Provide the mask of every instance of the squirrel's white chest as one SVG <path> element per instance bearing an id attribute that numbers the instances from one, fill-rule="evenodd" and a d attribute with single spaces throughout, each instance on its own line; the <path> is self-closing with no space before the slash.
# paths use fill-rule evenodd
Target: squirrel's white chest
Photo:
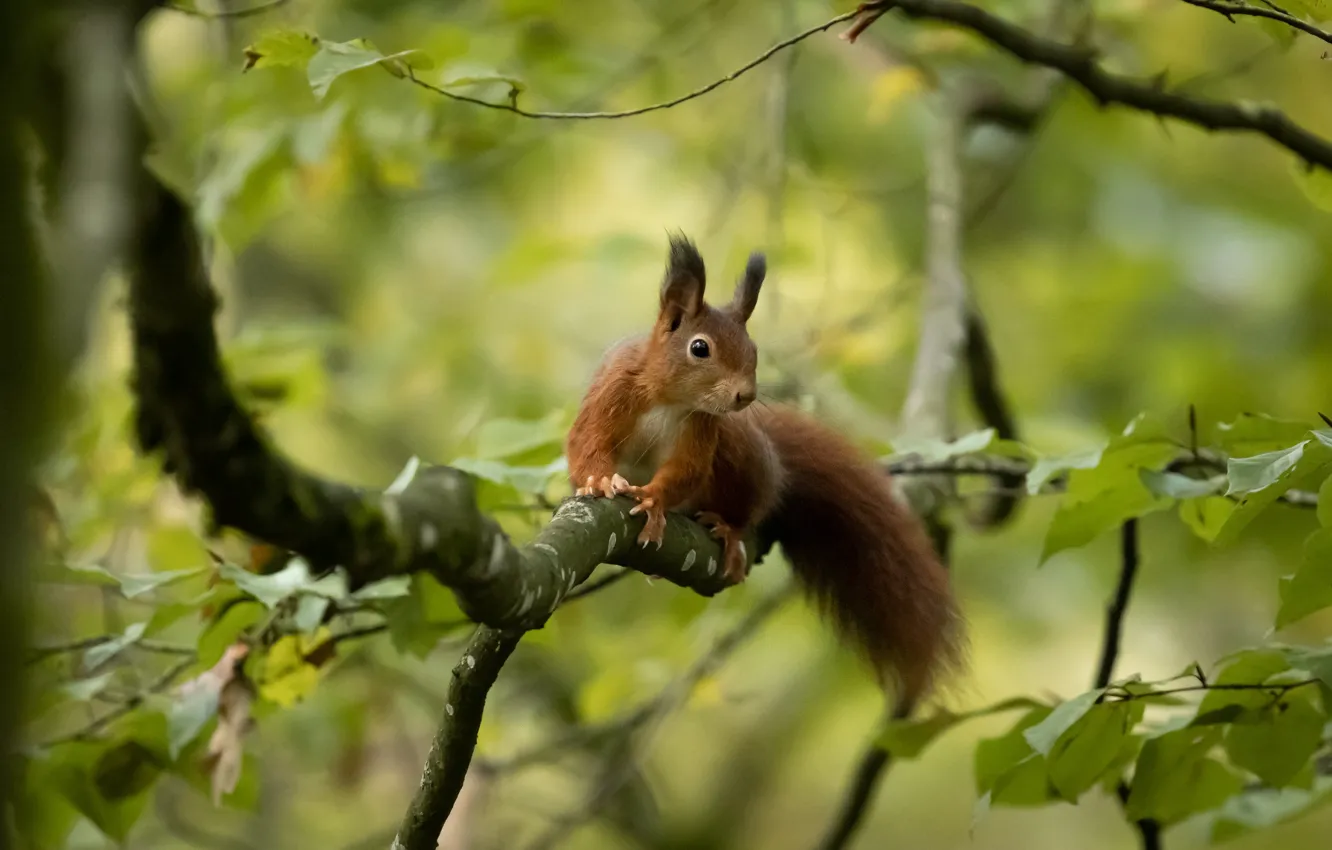
<path id="1" fill-rule="evenodd" d="M 618 455 L 617 471 L 632 483 L 640 485 L 646 484 L 673 451 L 683 429 L 689 410 L 671 406 L 659 406 L 653 408 L 639 418 L 633 433 L 626 441 Z"/>

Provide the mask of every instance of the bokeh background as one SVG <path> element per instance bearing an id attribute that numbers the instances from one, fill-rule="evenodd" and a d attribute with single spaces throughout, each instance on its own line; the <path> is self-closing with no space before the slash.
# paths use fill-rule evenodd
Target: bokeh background
<path id="1" fill-rule="evenodd" d="M 965 34 L 887 17 L 852 46 L 825 32 L 696 101 L 638 117 L 606 121 L 540 121 L 452 101 L 375 68 L 341 77 L 317 100 L 301 68 L 244 68 L 244 49 L 275 29 L 298 28 L 338 42 L 365 37 L 384 53 L 420 47 L 439 63 L 423 80 L 503 74 L 521 81 L 527 109 L 623 109 L 668 99 L 726 74 L 779 40 L 852 7 L 804 0 L 292 1 L 259 15 L 221 20 L 163 11 L 145 29 L 142 59 L 163 128 L 159 167 L 193 190 L 223 308 L 219 321 L 232 374 L 284 452 L 328 476 L 383 487 L 413 455 L 435 463 L 484 456 L 500 434 L 520 433 L 522 463 L 550 462 L 601 352 L 651 322 L 668 229 L 691 234 L 708 260 L 712 293 L 724 299 L 750 250 L 768 251 L 770 274 L 751 330 L 759 345 L 764 394 L 802 402 L 882 455 L 895 435 L 919 330 L 932 93 L 913 58 L 944 78 L 975 69 L 1014 91 L 1033 85 L 1029 71 Z M 1332 407 L 1332 220 L 1320 191 L 1285 152 L 1253 136 L 1214 134 L 1095 103 L 1069 89 L 1029 135 L 984 127 L 966 142 L 964 261 L 1024 443 L 1045 454 L 1093 446 L 1147 410 L 1187 433 L 1188 405 L 1196 406 L 1202 439 L 1245 410 L 1300 420 Z M 800 601 L 788 605 L 652 734 L 631 788 L 562 847 L 635 847 L 623 824 L 727 825 L 726 847 L 809 848 L 831 820 L 883 707 L 871 682 Z M 258 806 L 214 809 L 203 792 L 166 780 L 127 843 L 134 848 L 385 847 L 414 789 L 460 643 L 456 637 L 406 653 L 386 634 L 358 645 L 297 706 L 262 717 L 247 744 L 246 781 Z M 757 569 L 748 584 L 709 600 L 635 575 L 564 611 L 523 642 L 488 703 L 479 754 L 499 761 L 560 732 L 564 724 L 612 719 L 655 694 L 787 575 L 776 560 Z M 948 701 L 959 710 L 1017 694 L 1074 696 L 1089 686 L 1119 557 L 1114 534 L 1038 564 L 1054 500 L 1031 498 L 1001 532 L 958 532 L 952 570 L 972 628 L 972 667 Z M 47 479 L 72 555 L 130 572 L 186 567 L 202 558 L 199 511 L 132 450 L 123 282 L 110 282 Z M 1119 672 L 1159 679 L 1268 638 L 1280 576 L 1290 572 L 1312 521 L 1306 512 L 1270 510 L 1235 545 L 1209 548 L 1168 511 L 1144 519 L 1142 578 L 1128 618 Z M 1332 136 L 1332 69 L 1322 44 L 1169 0 L 1097 1 L 1093 38 L 1111 69 L 1166 79 L 1192 96 L 1274 102 L 1315 132 Z M 1013 720 L 995 716 L 961 726 L 887 776 L 857 847 L 1129 848 L 1137 841 L 1112 798 L 1094 791 L 1076 805 L 994 810 L 973 824 L 972 747 Z M 469 785 L 463 802 L 471 848 L 525 847 L 595 786 L 599 752 Z M 154 610 L 89 587 L 45 585 L 38 638 L 54 641 L 120 630 Z M 1234 842 L 1240 848 L 1324 846 L 1332 818 L 1328 811 Z M 498 485 L 485 496 L 515 537 L 527 536 L 544 515 Z M 1010 0 L 986 8 L 1040 29 L 1048 3 Z M 1295 643 L 1323 640 L 1332 620 L 1320 615 L 1279 636 Z M 1185 823 L 1167 835 L 1172 849 L 1205 845 L 1206 824 Z M 111 846 L 88 823 L 79 824 L 68 847 Z M 162 637 L 194 641 L 199 619 L 185 616 Z M 508 82 L 471 86 L 476 97 L 503 100 Z M 978 427 L 960 395 L 961 432 Z"/>

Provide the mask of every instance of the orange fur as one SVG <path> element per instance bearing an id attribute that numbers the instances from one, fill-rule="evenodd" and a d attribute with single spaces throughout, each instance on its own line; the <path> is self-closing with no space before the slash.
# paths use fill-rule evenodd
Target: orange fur
<path id="1" fill-rule="evenodd" d="M 919 521 L 895 501 L 888 477 L 844 438 L 801 412 L 780 406 L 754 405 L 756 349 L 744 326 L 754 308 L 765 270 L 761 255 L 752 256 L 731 303 L 718 309 L 704 302 L 705 276 L 702 259 L 686 238 L 673 238 L 657 321 L 649 335 L 612 349 L 592 381 L 566 443 L 571 481 L 580 495 L 632 495 L 649 520 L 638 541 L 660 543 L 667 510 L 694 515 L 724 542 L 724 574 L 734 583 L 745 580 L 744 538 L 759 526 L 781 545 L 801 585 L 847 640 L 860 650 L 884 682 L 894 681 L 906 706 L 926 696 L 942 672 L 960 663 L 963 625 L 948 577 Z M 708 356 L 697 356 L 699 339 L 706 341 Z"/>

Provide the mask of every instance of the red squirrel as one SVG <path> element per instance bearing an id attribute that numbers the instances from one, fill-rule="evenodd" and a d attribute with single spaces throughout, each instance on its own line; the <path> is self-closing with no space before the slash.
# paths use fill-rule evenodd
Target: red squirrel
<path id="1" fill-rule="evenodd" d="M 729 304 L 718 308 L 705 303 L 705 266 L 697 248 L 686 236 L 671 236 L 657 319 L 649 333 L 611 348 L 594 376 L 566 441 L 570 478 L 577 495 L 612 498 L 624 494 L 638 501 L 630 512 L 647 516 L 638 543 L 661 545 L 668 510 L 693 516 L 723 543 L 724 577 L 731 583 L 743 582 L 747 574 L 746 536 L 761 524 L 781 546 L 801 586 L 874 669 L 882 684 L 895 683 L 903 705 L 912 705 L 927 694 L 942 672 L 960 663 L 962 621 L 949 578 L 919 520 L 896 500 L 887 475 L 847 440 L 799 410 L 775 404 L 755 404 L 757 348 L 746 330 L 767 271 L 764 254 L 752 253 Z"/>

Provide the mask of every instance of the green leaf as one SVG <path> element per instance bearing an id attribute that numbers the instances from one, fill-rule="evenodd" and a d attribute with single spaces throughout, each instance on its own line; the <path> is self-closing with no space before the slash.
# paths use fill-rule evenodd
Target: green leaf
<path id="1" fill-rule="evenodd" d="M 1212 496 L 1204 498 L 1184 500 L 1179 503 L 1178 511 L 1182 520 L 1197 536 L 1206 541 L 1211 542 L 1215 540 L 1235 508 L 1235 502 L 1222 496 Z"/>
<path id="2" fill-rule="evenodd" d="M 111 840 L 123 844 L 134 824 L 145 809 L 148 795 L 141 790 L 137 795 L 122 794 L 116 787 L 123 782 L 122 789 L 144 785 L 160 773 L 160 766 L 154 765 L 142 744 L 98 741 L 62 744 L 48 751 L 47 774 L 50 782 L 80 814 Z"/>
<path id="3" fill-rule="evenodd" d="M 1075 469 L 1091 469 L 1099 464 L 1104 448 L 1097 448 L 1061 455 L 1038 458 L 1027 475 L 1026 482 L 1029 494 L 1037 495 L 1045 484 L 1062 472 Z"/>
<path id="4" fill-rule="evenodd" d="M 1310 429 L 1310 422 L 1277 419 L 1264 414 L 1243 414 L 1233 422 L 1218 424 L 1218 444 L 1227 455 L 1242 457 L 1287 448 L 1306 438 Z"/>
<path id="5" fill-rule="evenodd" d="M 1312 437 L 1292 447 L 1251 457 L 1230 460 L 1228 474 L 1231 484 L 1228 495 L 1237 494 L 1243 496 L 1217 537 L 1217 542 L 1229 542 L 1235 539 L 1243 528 L 1268 506 L 1289 490 L 1314 477 L 1321 483 L 1322 477 L 1332 466 L 1332 435 L 1324 436 L 1329 432 L 1313 431 L 1306 434 Z"/>
<path id="6" fill-rule="evenodd" d="M 1291 663 L 1283 651 L 1273 648 L 1260 648 L 1240 651 L 1223 660 L 1223 667 L 1208 680 L 1210 685 L 1262 685 L 1275 676 L 1285 673 L 1291 669 Z M 1269 693 L 1263 690 L 1211 689 L 1204 695 L 1190 724 L 1196 726 L 1231 722 L 1249 710 L 1261 707 L 1272 700 Z"/>
<path id="7" fill-rule="evenodd" d="M 199 220 L 203 227 L 217 231 L 233 251 L 243 247 L 264 225 L 270 212 L 281 198 L 281 192 L 289 175 L 290 146 L 288 124 L 276 121 L 260 129 L 246 133 L 232 144 L 224 147 L 214 167 L 198 186 L 196 207 Z"/>
<path id="8" fill-rule="evenodd" d="M 988 795 L 988 805 L 1029 806 L 1043 804 L 1053 799 L 1046 760 L 1034 752 L 1024 736 L 1026 730 L 1046 719 L 1053 710 L 1046 705 L 1030 710 L 1005 735 L 979 741 L 974 752 L 975 775 L 978 795 Z"/>
<path id="9" fill-rule="evenodd" d="M 1301 563 L 1294 574 L 1282 578 L 1280 582 L 1281 605 L 1275 621 L 1275 629 L 1281 629 L 1310 615 L 1332 605 L 1332 527 L 1325 527 L 1311 534 L 1305 543 Z"/>
<path id="10" fill-rule="evenodd" d="M 294 129 L 291 139 L 293 154 L 297 162 L 308 165 L 323 161 L 336 141 L 344 126 L 350 110 L 345 101 L 337 101 L 321 112 L 305 119 Z"/>
<path id="11" fill-rule="evenodd" d="M 411 594 L 412 581 L 410 575 L 401 575 L 380 580 L 363 586 L 351 594 L 351 599 L 361 601 L 398 598 Z"/>
<path id="12" fill-rule="evenodd" d="M 1283 654 L 1293 668 L 1305 671 L 1328 687 L 1332 689 L 1332 644 L 1325 644 L 1319 649 L 1300 647 L 1286 648 Z"/>
<path id="13" fill-rule="evenodd" d="M 123 598 L 132 599 L 182 580 L 204 574 L 208 568 L 204 567 L 140 574 L 115 574 L 96 564 L 78 566 L 69 566 L 64 569 L 76 581 L 116 588 Z"/>
<path id="14" fill-rule="evenodd" d="M 1012 698 L 981 708 L 961 713 L 955 713 L 942 709 L 929 717 L 900 720 L 893 720 L 886 724 L 877 743 L 896 758 L 907 759 L 915 758 L 939 736 L 956 725 L 970 719 L 1022 708 L 1036 708 L 1042 704 L 1027 698 Z"/>
<path id="15" fill-rule="evenodd" d="M 465 458 L 455 458 L 448 464 L 455 468 L 494 483 L 511 487 L 520 493 L 527 494 L 544 493 L 554 478 L 567 473 L 567 458 L 560 457 L 543 467 L 517 466 L 510 466 L 500 461 Z"/>
<path id="16" fill-rule="evenodd" d="M 900 438 L 894 441 L 893 450 L 895 456 L 916 455 L 922 462 L 931 463 L 941 462 L 958 456 L 980 452 L 989 447 L 994 440 L 996 433 L 993 428 L 987 428 L 963 436 L 954 441 L 927 439 Z"/>
<path id="17" fill-rule="evenodd" d="M 1176 499 L 1192 499 L 1216 495 L 1227 481 L 1224 475 L 1200 480 L 1176 473 L 1145 469 L 1140 469 L 1140 478 L 1149 491 L 1156 495 Z"/>
<path id="18" fill-rule="evenodd" d="M 318 53 L 320 41 L 318 37 L 304 32 L 292 30 L 277 30 L 263 35 L 251 45 L 245 48 L 246 68 L 295 67 L 303 67 Z"/>
<path id="19" fill-rule="evenodd" d="M 1139 483 L 1111 482 L 1107 477 L 1107 487 L 1103 492 L 1086 501 L 1062 503 L 1057 510 L 1045 538 L 1040 563 L 1044 562 L 1061 551 L 1086 545 L 1107 531 L 1119 527 L 1127 520 L 1168 508 L 1170 504 L 1169 500 L 1155 496 Z"/>
<path id="20" fill-rule="evenodd" d="M 114 672 L 108 672 L 97 676 L 77 680 L 66 683 L 61 687 L 61 692 L 73 699 L 82 702 L 90 701 L 104 690 L 114 676 Z"/>
<path id="21" fill-rule="evenodd" d="M 319 51 L 308 61 L 307 76 L 311 89 L 317 99 L 322 100 L 327 94 L 332 84 L 343 75 L 380 64 L 390 71 L 395 71 L 394 60 L 402 60 L 421 51 L 408 50 L 385 56 L 362 38 L 347 42 L 320 42 Z"/>
<path id="22" fill-rule="evenodd" d="M 121 635 L 113 639 L 89 648 L 84 655 L 84 666 L 90 670 L 97 668 L 140 640 L 146 628 L 146 621 L 129 624 Z"/>
<path id="23" fill-rule="evenodd" d="M 252 573 L 232 564 L 223 564 L 219 569 L 220 576 L 234 584 L 270 609 L 286 598 L 297 593 L 311 594 L 335 601 L 345 599 L 347 594 L 345 578 L 336 572 L 316 580 L 312 579 L 308 565 L 303 558 L 295 557 L 279 572 L 267 575 Z"/>
<path id="24" fill-rule="evenodd" d="M 198 644 L 198 663 L 205 667 L 211 667 L 221 658 L 226 648 L 232 645 L 246 629 L 260 622 L 265 616 L 265 609 L 262 604 L 255 602 L 240 602 L 230 606 L 221 617 L 209 625 L 200 636 Z"/>
<path id="25" fill-rule="evenodd" d="M 450 78 L 441 84 L 441 88 L 448 89 L 483 87 L 483 91 L 472 93 L 476 97 L 487 100 L 502 100 L 516 106 L 519 95 L 527 89 L 526 83 L 515 77 L 496 72 L 478 70 Z M 487 87 L 503 86 L 502 92 L 489 92 Z"/>
<path id="26" fill-rule="evenodd" d="M 1244 458 L 1231 458 L 1228 462 L 1228 472 L 1229 485 L 1225 494 L 1229 496 L 1249 494 L 1272 486 L 1290 473 L 1304 456 L 1305 447 L 1310 444 L 1307 439 L 1291 447 Z"/>
<path id="27" fill-rule="evenodd" d="M 523 81 L 512 76 L 498 73 L 479 73 L 477 74 L 469 74 L 451 78 L 440 85 L 444 88 L 454 88 L 495 83 L 501 83 L 506 84 L 514 95 L 525 91 L 527 87 Z"/>
<path id="28" fill-rule="evenodd" d="M 17 846 L 36 850 L 69 846 L 68 837 L 80 815 L 58 787 L 55 774 L 65 753 L 60 751 L 38 751 L 24 754 L 15 753 L 10 757 L 18 775 L 14 788 L 15 796 L 9 809 L 17 832 L 25 840 Z"/>
<path id="29" fill-rule="evenodd" d="M 1105 688 L 1097 688 L 1059 704 L 1040 722 L 1025 730 L 1023 736 L 1032 749 L 1044 756 L 1048 756 L 1059 738 L 1085 715 L 1105 692 Z"/>
<path id="30" fill-rule="evenodd" d="M 1146 740 L 1138 758 L 1125 813 L 1131 820 L 1150 818 L 1164 825 L 1176 823 L 1195 814 L 1215 808 L 1241 789 L 1244 780 L 1207 754 L 1221 738 L 1217 727 L 1186 727 Z"/>
<path id="31" fill-rule="evenodd" d="M 1305 17 L 1315 22 L 1323 22 L 1332 19 L 1332 0 L 1282 0 L 1282 7 L 1297 17 Z"/>
<path id="32" fill-rule="evenodd" d="M 1291 168 L 1295 181 L 1312 205 L 1321 210 L 1332 212 L 1332 171 L 1318 166 L 1309 166 L 1297 160 L 1291 162 Z M 1293 30 L 1286 29 L 1291 32 L 1293 37 Z"/>
<path id="33" fill-rule="evenodd" d="M 1253 773 L 1270 786 L 1283 787 L 1289 784 L 1306 764 L 1320 745 L 1326 717 L 1306 700 L 1296 698 L 1248 715 L 1227 729 L 1224 746 L 1231 763 Z"/>
<path id="34" fill-rule="evenodd" d="M 1254 789 L 1230 798 L 1213 817 L 1210 836 L 1212 843 L 1219 843 L 1242 836 L 1254 831 L 1267 829 L 1303 816 L 1332 800 L 1332 776 L 1315 778 L 1312 788 Z"/>
<path id="35" fill-rule="evenodd" d="M 1092 787 L 1111 769 L 1126 766 L 1122 758 L 1135 715 L 1140 716 L 1143 707 L 1140 703 L 1119 701 L 1094 705 L 1075 723 L 1059 736 L 1047 756 L 1051 783 L 1063 799 L 1074 803 L 1081 794 Z"/>
<path id="36" fill-rule="evenodd" d="M 1085 545 L 1105 531 L 1119 526 L 1126 520 L 1169 507 L 1169 499 L 1155 495 L 1146 487 L 1140 474 L 1141 469 L 1159 466 L 1178 452 L 1178 448 L 1168 436 L 1163 425 L 1153 417 L 1142 414 L 1129 423 L 1122 434 L 1110 440 L 1093 466 L 1076 468 L 1070 471 L 1066 491 L 1045 538 L 1041 559 L 1042 563 L 1060 551 Z"/>
<path id="37" fill-rule="evenodd" d="M 490 420 L 480 426 L 476 431 L 474 457 L 481 460 L 501 460 L 530 452 L 535 449 L 561 445 L 565 436 L 562 411 L 556 410 L 539 420 L 525 420 L 502 418 Z"/>
<path id="38" fill-rule="evenodd" d="M 331 601 L 324 597 L 313 595 L 303 595 L 298 598 L 296 612 L 293 619 L 293 623 L 300 632 L 307 633 L 312 632 L 322 624 L 326 612 Z"/>
<path id="39" fill-rule="evenodd" d="M 384 612 L 388 625 L 391 642 L 398 651 L 424 658 L 433 650 L 443 636 L 457 630 L 460 622 L 465 620 L 453 594 L 432 577 L 424 573 L 416 573 L 411 577 L 412 585 L 411 594 L 384 600 L 376 606 Z"/>
<path id="40" fill-rule="evenodd" d="M 216 716 L 219 702 L 219 693 L 215 688 L 205 687 L 196 687 L 188 690 L 173 703 L 168 715 L 169 756 L 173 761 L 178 758 L 181 751 L 193 741 L 208 722 Z"/>

